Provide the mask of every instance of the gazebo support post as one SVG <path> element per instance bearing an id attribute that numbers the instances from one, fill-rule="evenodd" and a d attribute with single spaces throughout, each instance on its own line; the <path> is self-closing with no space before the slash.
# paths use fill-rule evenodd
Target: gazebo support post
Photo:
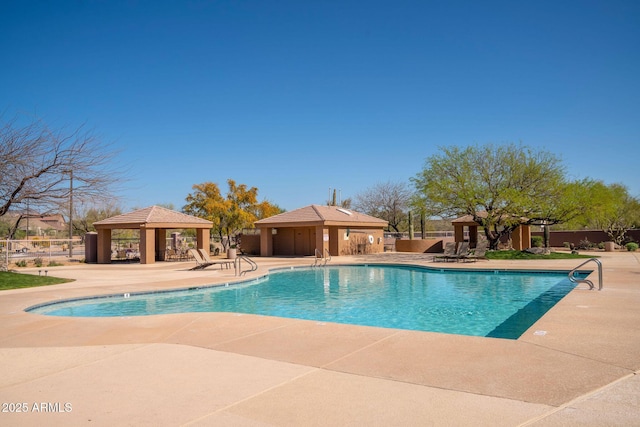
<path id="1" fill-rule="evenodd" d="M 164 261 L 166 252 L 166 235 L 167 229 L 155 229 L 155 261 Z"/>
<path id="2" fill-rule="evenodd" d="M 111 263 L 111 237 L 112 229 L 97 229 L 98 236 L 97 239 L 97 260 L 98 264 L 107 264 Z"/>
<path id="3" fill-rule="evenodd" d="M 196 229 L 196 245 L 198 249 L 202 249 L 208 252 L 209 254 L 210 250 L 210 229 L 205 229 L 199 228 L 201 229 Z"/>
<path id="4" fill-rule="evenodd" d="M 140 264 L 151 264 L 155 262 L 155 228 L 147 228 L 141 225 L 140 230 Z"/>
<path id="5" fill-rule="evenodd" d="M 454 224 L 454 238 L 455 242 L 459 243 L 464 241 L 464 225 L 456 224 Z"/>
<path id="6" fill-rule="evenodd" d="M 522 224 L 516 228 L 512 234 L 512 243 L 513 249 L 521 251 L 530 247 L 531 237 L 531 232 L 529 224 Z"/>
<path id="7" fill-rule="evenodd" d="M 268 257 L 273 256 L 273 227 L 265 227 L 260 229 L 260 256 L 266 256 Z"/>
<path id="8" fill-rule="evenodd" d="M 478 236 L 478 226 L 469 226 L 469 243 L 471 248 L 475 248 L 477 246 Z"/>
<path id="9" fill-rule="evenodd" d="M 529 224 L 524 224 L 520 226 L 522 229 L 522 238 L 523 246 L 524 246 L 522 250 L 526 249 L 530 247 L 531 247 L 531 228 Z"/>

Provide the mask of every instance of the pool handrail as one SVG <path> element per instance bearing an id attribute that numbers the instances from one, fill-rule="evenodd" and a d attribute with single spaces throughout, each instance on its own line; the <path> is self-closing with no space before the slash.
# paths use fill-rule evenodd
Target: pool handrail
<path id="1" fill-rule="evenodd" d="M 581 267 L 590 262 L 595 262 L 598 267 L 598 291 L 602 290 L 603 286 L 602 265 L 601 261 L 596 258 L 590 258 L 579 265 L 569 272 L 568 277 L 570 281 L 577 284 L 580 283 L 585 283 L 590 286 L 590 290 L 594 290 L 594 285 L 592 281 L 588 279 L 579 279 L 575 277 L 577 270 Z"/>
<path id="2" fill-rule="evenodd" d="M 259 265 L 249 257 L 245 255 L 237 255 L 237 256 L 234 262 L 235 270 L 235 276 L 243 276 L 248 272 L 252 272 L 257 270 Z M 241 263 L 242 260 L 245 260 L 249 264 L 251 268 L 246 270 L 242 270 Z"/>
<path id="3" fill-rule="evenodd" d="M 315 267 L 319 264 L 318 263 L 319 260 L 323 260 L 323 266 L 326 266 L 327 262 L 331 261 L 331 255 L 329 250 L 325 248 L 324 250 L 326 254 L 326 257 L 317 247 L 315 250 L 315 258 L 314 263 L 311 267 Z"/>

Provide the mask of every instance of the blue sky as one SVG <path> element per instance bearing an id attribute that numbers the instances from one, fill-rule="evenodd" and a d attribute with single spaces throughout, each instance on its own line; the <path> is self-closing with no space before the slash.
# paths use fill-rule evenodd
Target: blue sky
<path id="1" fill-rule="evenodd" d="M 0 112 L 36 114 L 54 126 L 78 126 L 85 122 L 104 139 L 121 149 L 120 161 L 130 166 L 129 180 L 119 194 L 123 209 L 170 202 L 180 210 L 193 184 L 214 181 L 225 191 L 227 178 L 258 188 L 260 196 L 288 210 L 327 202 L 330 187 L 340 189 L 343 200 L 382 182 L 408 182 L 442 146 L 517 142 L 558 154 L 571 178 L 591 178 L 626 184 L 633 195 L 640 196 L 640 1 L 593 1 L 203 1 L 6 1 L 0 1 L 0 47 L 4 60 L 0 72 Z"/>

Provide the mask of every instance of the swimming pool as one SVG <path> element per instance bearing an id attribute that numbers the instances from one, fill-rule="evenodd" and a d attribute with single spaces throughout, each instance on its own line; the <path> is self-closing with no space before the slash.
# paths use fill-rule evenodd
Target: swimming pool
<path id="1" fill-rule="evenodd" d="M 41 305 L 26 310 L 35 313 L 58 316 L 95 317 L 130 316 L 191 312 L 234 312 L 381 327 L 516 339 L 575 286 L 567 277 L 567 273 L 487 271 L 457 271 L 400 265 L 352 265 L 315 268 L 295 268 L 274 271 L 262 278 L 238 283 L 176 291 L 99 297 Z"/>

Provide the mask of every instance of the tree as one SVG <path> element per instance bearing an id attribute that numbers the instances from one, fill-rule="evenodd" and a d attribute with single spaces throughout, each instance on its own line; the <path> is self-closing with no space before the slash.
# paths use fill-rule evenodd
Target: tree
<path id="1" fill-rule="evenodd" d="M 552 225 L 570 219 L 579 213 L 581 197 L 584 187 L 581 183 L 566 182 L 564 168 L 557 157 L 550 153 L 520 145 L 510 144 L 499 146 L 489 145 L 479 146 L 441 148 L 443 154 L 427 157 L 424 169 L 412 179 L 426 213 L 443 217 L 469 215 L 483 229 L 492 249 L 497 249 L 500 238 L 508 236 L 521 224 L 540 225 Z"/>
<path id="2" fill-rule="evenodd" d="M 338 205 L 342 208 L 347 209 L 351 209 L 352 202 L 351 198 L 342 199 L 338 201 L 337 193 L 338 189 L 333 189 L 333 191 L 332 196 L 330 200 L 327 200 L 326 205 L 329 206 L 338 206 Z"/>
<path id="3" fill-rule="evenodd" d="M 110 190 L 114 183 L 121 181 L 121 174 L 110 164 L 116 154 L 106 144 L 83 126 L 71 131 L 64 129 L 54 130 L 40 120 L 32 119 L 25 125 L 19 124 L 19 119 L 15 118 L 0 125 L 0 217 L 4 216 L 11 208 L 23 208 L 29 202 L 32 209 L 45 213 L 57 210 L 71 200 L 71 190 L 74 200 L 80 201 L 90 199 L 96 200 L 110 198 Z"/>
<path id="4" fill-rule="evenodd" d="M 616 183 L 608 185 L 600 181 L 594 181 L 588 188 L 585 205 L 589 209 L 584 209 L 581 213 L 572 223 L 576 227 L 593 228 L 603 230 L 616 244 L 620 245 L 624 243 L 627 230 L 640 226 L 640 200 L 630 195 L 626 186 Z"/>
<path id="5" fill-rule="evenodd" d="M 234 180 L 228 179 L 227 183 L 229 188 L 227 195 L 223 196 L 217 184 L 210 182 L 197 184 L 192 187 L 194 191 L 186 197 L 187 204 L 183 207 L 184 212 L 214 222 L 212 231 L 222 243 L 225 250 L 242 228 L 252 228 L 255 221 L 283 212 L 278 206 L 265 201 L 257 202 L 258 189 L 254 187 L 248 188 L 245 184 L 237 185 Z"/>
<path id="6" fill-rule="evenodd" d="M 91 205 L 86 207 L 82 205 L 78 208 L 74 210 L 73 228 L 81 235 L 95 231 L 93 223 L 101 220 L 122 214 L 121 208 L 112 203 L 107 203 L 100 206 Z"/>
<path id="7" fill-rule="evenodd" d="M 372 216 L 388 221 L 388 228 L 390 232 L 392 228 L 396 232 L 406 229 L 407 217 L 407 211 L 411 197 L 411 192 L 406 183 L 389 181 L 385 183 L 379 183 L 359 194 L 355 198 L 355 209 Z"/>

